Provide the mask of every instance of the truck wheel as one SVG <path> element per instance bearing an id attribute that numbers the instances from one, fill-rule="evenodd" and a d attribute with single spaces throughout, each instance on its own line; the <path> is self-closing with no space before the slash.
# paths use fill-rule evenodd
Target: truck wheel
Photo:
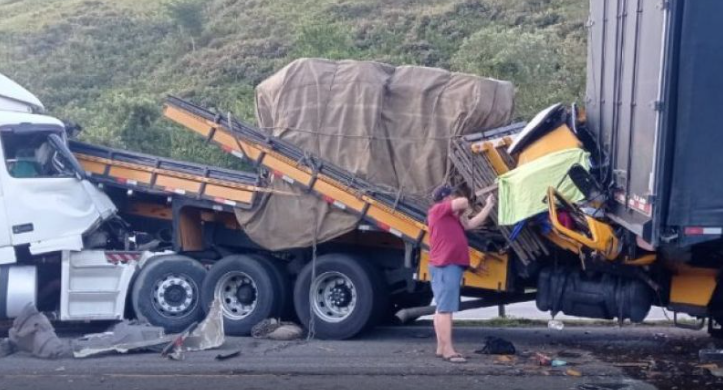
<path id="1" fill-rule="evenodd" d="M 132 290 L 132 304 L 137 318 L 156 326 L 161 326 L 168 332 L 172 333 L 181 332 L 194 322 L 198 321 L 202 318 L 203 312 L 200 302 L 200 287 L 203 282 L 206 272 L 202 265 L 190 258 L 178 255 L 166 255 L 153 258 L 142 268 L 135 281 Z"/>
<path id="2" fill-rule="evenodd" d="M 284 320 L 295 320 L 295 314 L 293 304 L 293 300 L 291 295 L 292 291 L 291 283 L 289 275 L 286 269 L 280 261 L 263 255 L 250 255 L 259 260 L 263 265 L 267 266 L 270 273 L 274 280 L 275 294 L 279 302 L 278 306 L 278 310 L 274 313 L 274 317 L 283 319 Z"/>
<path id="3" fill-rule="evenodd" d="M 214 264 L 208 273 L 202 287 L 202 300 L 204 309 L 208 309 L 216 297 L 220 298 L 224 319 L 224 329 L 227 334 L 241 336 L 250 334 L 251 328 L 262 320 L 276 316 L 279 310 L 279 302 L 275 278 L 271 270 L 271 265 L 265 264 L 263 260 L 249 256 L 241 255 L 232 255 L 224 258 Z"/>
<path id="4" fill-rule="evenodd" d="M 295 287 L 294 298 L 296 313 L 303 325 L 314 332 L 315 336 L 325 339 L 348 339 L 376 325 L 386 311 L 388 300 L 387 286 L 381 273 L 366 260 L 343 254 L 328 254 L 318 258 L 316 262 L 316 277 L 312 279 L 312 263 L 307 264 L 298 276 Z M 312 312 L 314 316 L 313 330 L 309 328 Z"/>

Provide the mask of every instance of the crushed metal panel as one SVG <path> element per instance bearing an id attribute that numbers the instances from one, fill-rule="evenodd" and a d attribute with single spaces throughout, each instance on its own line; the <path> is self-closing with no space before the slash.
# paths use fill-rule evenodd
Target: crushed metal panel
<path id="1" fill-rule="evenodd" d="M 72 342 L 73 356 L 76 358 L 85 358 L 98 355 L 113 353 L 125 353 L 136 351 L 156 350 L 172 341 L 175 335 L 165 335 L 163 328 L 151 326 L 147 324 L 135 324 L 128 322 L 121 322 L 113 327 L 108 332 L 86 335 Z"/>
<path id="2" fill-rule="evenodd" d="M 83 249 L 83 241 L 81 235 L 73 235 L 69 236 L 64 236 L 30 243 L 29 248 L 30 253 L 34 255 L 64 250 L 69 251 L 79 251 Z"/>
<path id="3" fill-rule="evenodd" d="M 77 249 L 77 240 L 72 239 L 82 235 L 102 220 L 101 215 L 85 186 L 75 178 L 13 178 L 5 169 L 0 169 L 0 174 L 4 192 L 7 221 L 10 225 L 19 227 L 12 236 L 13 245 L 34 244 L 37 253 L 67 249 Z M 71 242 L 73 247 L 62 247 Z M 71 241 L 61 241 L 69 236 Z M 49 240 L 59 240 L 55 245 Z"/>
<path id="4" fill-rule="evenodd" d="M 87 335 L 73 342 L 73 357 L 78 358 L 84 358 L 111 353 L 126 353 L 136 351 L 158 351 L 168 346 L 172 343 L 176 343 L 179 338 L 178 334 L 166 335 L 162 327 L 156 327 L 145 324 L 134 324 L 127 322 L 123 322 L 116 325 L 109 331 L 104 333 Z M 220 300 L 215 300 L 205 320 L 198 325 L 183 341 L 182 345 L 178 345 L 176 354 L 182 357 L 183 351 L 199 351 L 221 347 L 225 341 L 225 336 L 223 326 L 223 318 Z"/>
<path id="5" fill-rule="evenodd" d="M 49 177 L 40 176 L 41 172 L 35 172 L 32 177 L 14 176 L 7 166 L 0 170 L 0 189 L 5 225 L 10 228 L 10 243 L 15 246 L 19 245 L 30 244 L 31 253 L 38 254 L 63 250 L 82 250 L 82 235 L 93 229 L 116 212 L 116 208 L 107 196 L 89 182 L 72 177 L 69 172 L 55 172 Z M 27 139 L 14 137 L 26 137 L 30 134 L 48 134 L 48 127 L 62 132 L 62 123 L 54 118 L 37 115 L 10 113 L 1 113 L 0 123 L 5 123 L 5 127 L 10 128 L 22 122 L 25 129 L 21 136 L 7 130 L 2 132 L 2 142 L 9 142 L 14 139 L 17 143 Z M 0 148 L 0 165 L 6 165 L 7 160 L 14 158 L 18 150 L 7 152 L 4 148 Z M 47 145 L 47 141 L 30 147 L 27 152 L 38 153 Z"/>
<path id="6" fill-rule="evenodd" d="M 225 341 L 225 336 L 223 324 L 223 313 L 221 307 L 221 301 L 217 298 L 213 303 L 205 320 L 201 322 L 185 340 L 184 345 L 185 349 L 189 351 L 200 351 L 210 349 L 217 348 L 223 345 Z"/>

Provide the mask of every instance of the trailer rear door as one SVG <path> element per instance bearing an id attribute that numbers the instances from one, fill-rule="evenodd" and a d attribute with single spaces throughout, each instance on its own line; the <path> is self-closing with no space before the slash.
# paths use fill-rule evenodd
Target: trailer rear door
<path id="1" fill-rule="evenodd" d="M 723 67 L 723 0 L 681 0 L 659 1 L 637 0 L 592 0 L 590 5 L 588 66 L 586 103 L 590 128 L 608 155 L 609 166 L 602 178 L 612 180 L 617 207 L 612 212 L 613 219 L 653 244 L 685 237 L 685 232 L 700 233 L 702 227 L 723 227 L 723 182 L 716 182 L 712 173 L 723 170 L 723 137 L 716 113 L 723 110 Z M 691 243 L 683 239 L 678 244 Z"/>

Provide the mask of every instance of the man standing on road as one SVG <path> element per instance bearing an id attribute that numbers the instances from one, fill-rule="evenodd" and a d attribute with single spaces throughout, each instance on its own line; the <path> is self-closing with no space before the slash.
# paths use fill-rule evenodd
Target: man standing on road
<path id="1" fill-rule="evenodd" d="M 475 216 L 469 217 L 467 213 L 469 206 L 469 200 L 464 197 L 458 196 L 450 186 L 444 185 L 435 190 L 433 194 L 434 205 L 430 209 L 428 213 L 428 223 L 430 234 L 430 254 L 429 267 L 432 280 L 432 289 L 437 308 L 434 318 L 434 326 L 437 339 L 436 355 L 451 363 L 463 363 L 467 360 L 454 349 L 452 342 L 453 313 L 459 310 L 460 291 L 463 272 L 470 266 L 468 242 L 464 231 L 474 229 L 482 225 L 488 217 L 495 203 L 494 195 L 487 196 L 484 208 Z"/>

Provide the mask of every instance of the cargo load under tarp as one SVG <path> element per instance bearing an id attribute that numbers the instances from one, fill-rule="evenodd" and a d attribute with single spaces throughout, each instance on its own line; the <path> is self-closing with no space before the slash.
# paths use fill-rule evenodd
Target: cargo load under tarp
<path id="1" fill-rule="evenodd" d="M 260 84 L 256 90 L 256 111 L 259 127 L 270 134 L 293 143 L 307 151 L 355 174 L 360 178 L 389 187 L 389 193 L 403 192 L 405 196 L 426 200 L 433 188 L 444 182 L 448 171 L 447 153 L 451 137 L 510 124 L 514 103 L 514 89 L 512 83 L 451 72 L 439 69 L 410 66 L 395 67 L 375 62 L 333 61 L 314 59 L 302 59 L 293 62 Z M 237 210 L 237 218 L 249 236 L 264 248 L 276 250 L 311 246 L 315 233 L 320 243 L 353 230 L 358 222 L 358 217 L 334 208 L 324 201 L 277 178 L 270 184 L 272 188 L 295 193 L 299 196 L 268 195 L 255 210 L 247 211 Z"/>

